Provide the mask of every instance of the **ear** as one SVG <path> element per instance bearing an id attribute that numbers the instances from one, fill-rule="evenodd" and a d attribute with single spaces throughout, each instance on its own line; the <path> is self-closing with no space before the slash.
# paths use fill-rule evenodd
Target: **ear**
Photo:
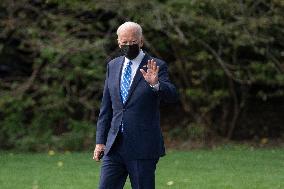
<path id="1" fill-rule="evenodd" d="M 119 42 L 119 39 L 117 39 L 117 43 L 119 47 L 120 49 L 121 47 L 121 46 Z"/>
<path id="2" fill-rule="evenodd" d="M 141 39 L 139 47 L 140 45 L 140 48 L 143 47 L 144 41 L 144 37 L 142 35 Z"/>

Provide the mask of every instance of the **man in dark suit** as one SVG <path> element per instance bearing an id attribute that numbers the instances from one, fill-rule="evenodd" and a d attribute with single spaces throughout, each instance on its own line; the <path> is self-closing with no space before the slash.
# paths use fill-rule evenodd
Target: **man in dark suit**
<path id="1" fill-rule="evenodd" d="M 165 102 L 177 102 L 177 96 L 176 88 L 171 83 L 168 76 L 167 66 L 165 62 L 157 58 L 153 58 L 141 50 L 143 43 L 142 29 L 139 24 L 132 22 L 126 22 L 119 27 L 117 31 L 118 39 L 118 44 L 124 55 L 114 59 L 108 63 L 101 107 L 97 124 L 96 139 L 96 146 L 94 152 L 93 159 L 99 161 L 103 155 L 102 161 L 100 181 L 99 189 L 120 189 L 124 186 L 127 176 L 129 175 L 132 188 L 147 189 L 155 188 L 155 173 L 156 165 L 160 157 L 165 155 L 165 151 L 163 139 L 160 126 L 160 118 L 159 105 L 161 100 Z"/>

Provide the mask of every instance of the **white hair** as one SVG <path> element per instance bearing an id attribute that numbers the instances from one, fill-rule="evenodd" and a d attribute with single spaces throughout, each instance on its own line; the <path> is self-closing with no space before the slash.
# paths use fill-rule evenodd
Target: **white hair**
<path id="1" fill-rule="evenodd" d="M 126 22 L 119 26 L 117 30 L 117 35 L 119 36 L 123 30 L 131 28 L 136 30 L 137 32 L 138 37 L 142 37 L 143 33 L 142 35 L 142 27 L 138 24 L 134 22 L 129 22 L 131 21 L 127 22 Z"/>

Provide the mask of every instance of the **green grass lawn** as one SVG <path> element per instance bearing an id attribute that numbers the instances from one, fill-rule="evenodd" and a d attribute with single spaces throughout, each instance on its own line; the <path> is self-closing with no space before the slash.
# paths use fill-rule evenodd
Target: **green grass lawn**
<path id="1" fill-rule="evenodd" d="M 284 149 L 253 149 L 242 147 L 224 147 L 213 150 L 174 151 L 169 151 L 168 154 L 159 161 L 156 173 L 156 188 L 161 189 L 171 188 L 186 189 L 284 189 Z M 100 164 L 92 160 L 92 152 L 88 153 L 56 153 L 52 156 L 47 153 L 34 154 L 30 153 L 22 153 L 0 152 L 0 189 L 92 189 L 97 188 L 99 177 Z M 125 188 L 131 188 L 128 180 Z"/>

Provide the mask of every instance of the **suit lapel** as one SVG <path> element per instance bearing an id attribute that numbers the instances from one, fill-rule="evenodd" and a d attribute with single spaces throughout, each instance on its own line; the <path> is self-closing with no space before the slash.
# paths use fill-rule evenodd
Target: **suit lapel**
<path id="1" fill-rule="evenodd" d="M 140 64 L 137 70 L 134 78 L 130 87 L 127 98 L 124 105 L 126 105 L 128 101 L 131 96 L 131 95 L 139 82 L 142 78 L 143 76 L 140 70 L 141 68 L 142 70 L 143 66 L 147 64 L 147 60 L 149 60 L 149 56 L 145 53 L 145 55 Z"/>
<path id="2" fill-rule="evenodd" d="M 115 88 L 117 98 L 118 98 L 120 103 L 121 103 L 122 106 L 123 104 L 122 99 L 120 93 L 120 84 L 122 71 L 124 59 L 124 57 L 122 57 L 117 63 L 116 71 L 117 69 L 116 74 L 114 80 L 117 83 L 115 84 L 116 90 Z"/>

